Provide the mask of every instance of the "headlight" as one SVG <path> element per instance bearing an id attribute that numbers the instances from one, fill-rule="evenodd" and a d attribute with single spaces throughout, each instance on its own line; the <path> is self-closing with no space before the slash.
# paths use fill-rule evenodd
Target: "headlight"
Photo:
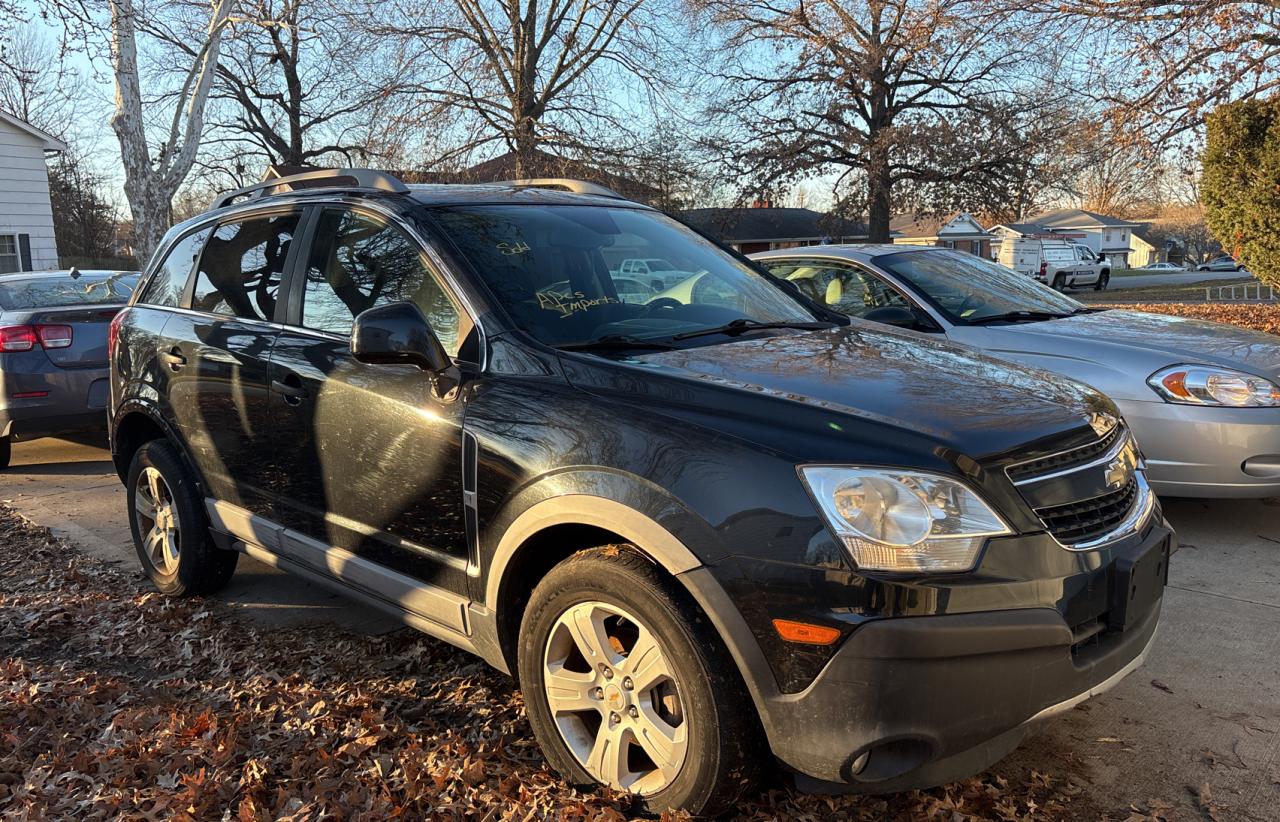
<path id="1" fill-rule="evenodd" d="M 1269 380 L 1253 375 L 1211 366 L 1178 365 L 1159 370 L 1148 379 L 1148 383 L 1166 402 L 1182 404 L 1233 407 L 1280 407 L 1280 386 Z"/>
<path id="2" fill-rule="evenodd" d="M 828 523 L 845 544 L 859 568 L 900 572 L 956 572 L 972 569 L 988 537 L 1013 533 L 1000 517 L 962 482 L 934 474 L 905 470 L 823 466 L 800 466 L 800 474 Z"/>

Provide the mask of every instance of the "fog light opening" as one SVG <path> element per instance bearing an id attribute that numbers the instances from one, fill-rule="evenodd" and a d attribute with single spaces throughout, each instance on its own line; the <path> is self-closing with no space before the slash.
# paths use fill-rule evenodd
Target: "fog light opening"
<path id="1" fill-rule="evenodd" d="M 847 782 L 873 782 L 887 780 L 901 776 L 917 769 L 928 763 L 934 757 L 934 747 L 930 742 L 919 738 L 902 738 L 877 743 L 861 753 L 851 758 L 845 770 Z"/>

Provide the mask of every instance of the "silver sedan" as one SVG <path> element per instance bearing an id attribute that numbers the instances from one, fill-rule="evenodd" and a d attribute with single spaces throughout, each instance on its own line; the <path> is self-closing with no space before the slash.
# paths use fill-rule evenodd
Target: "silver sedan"
<path id="1" fill-rule="evenodd" d="M 1233 326 L 1126 310 L 1090 308 L 1023 275 L 970 254 L 940 248 L 866 245 L 794 248 L 753 255 L 772 275 L 790 282 L 811 299 L 853 317 L 913 329 L 1085 382 L 1108 394 L 1123 411 L 1147 459 L 1151 484 L 1161 495 L 1197 497 L 1280 497 L 1280 337 Z"/>

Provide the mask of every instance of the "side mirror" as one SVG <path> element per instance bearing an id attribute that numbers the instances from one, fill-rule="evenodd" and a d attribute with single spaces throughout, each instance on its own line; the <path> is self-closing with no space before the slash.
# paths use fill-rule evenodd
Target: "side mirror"
<path id="1" fill-rule="evenodd" d="M 914 311 L 908 308 L 900 306 L 882 306 L 874 309 L 863 315 L 862 319 L 901 328 L 914 329 L 918 326 L 919 321 Z"/>
<path id="2" fill-rule="evenodd" d="M 351 353 L 358 361 L 371 364 L 412 364 L 425 371 L 440 374 L 453 364 L 419 306 L 409 302 L 398 302 L 365 310 L 355 318 L 351 338 Z"/>

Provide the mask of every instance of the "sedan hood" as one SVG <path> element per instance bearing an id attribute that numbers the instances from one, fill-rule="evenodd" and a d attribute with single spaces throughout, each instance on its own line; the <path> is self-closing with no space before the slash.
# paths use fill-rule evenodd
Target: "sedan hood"
<path id="1" fill-rule="evenodd" d="M 953 330 L 953 339 L 1001 355 L 1084 379 L 1116 397 L 1137 391 L 1146 398 L 1151 398 L 1141 388 L 1149 374 L 1165 366 L 1177 364 L 1208 364 L 1242 370 L 1273 379 L 1280 375 L 1280 337 L 1231 325 L 1127 310 L 1111 310 L 1053 320 L 996 327 L 958 327 Z M 1129 385 L 1103 384 L 1084 372 L 1054 365 L 1053 359 L 1091 363 L 1129 377 Z"/>
<path id="2" fill-rule="evenodd" d="M 697 410 L 700 424 L 727 430 L 739 422 L 757 439 L 785 440 L 802 429 L 825 431 L 828 445 L 835 430 L 845 439 L 867 437 L 883 447 L 893 431 L 935 443 L 931 450 L 982 459 L 1044 440 L 1057 440 L 1064 432 L 1084 430 L 1099 414 L 1116 414 L 1114 405 L 1099 393 L 1074 381 L 1008 363 L 969 349 L 914 334 L 885 331 L 882 326 L 855 321 L 851 326 L 822 331 L 732 342 L 640 356 L 615 364 L 625 369 L 645 369 L 645 378 L 606 379 L 570 366 L 571 379 L 580 386 L 622 392 L 644 383 L 648 403 L 665 394 L 676 404 Z M 850 417 L 871 423 L 859 427 Z M 657 381 L 670 386 L 658 391 Z"/>

